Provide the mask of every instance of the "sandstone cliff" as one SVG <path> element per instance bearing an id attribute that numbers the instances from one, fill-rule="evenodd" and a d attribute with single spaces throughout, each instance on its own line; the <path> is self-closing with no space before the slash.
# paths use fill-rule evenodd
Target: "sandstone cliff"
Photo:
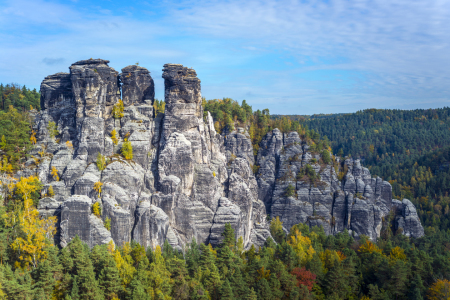
<path id="1" fill-rule="evenodd" d="M 40 160 L 30 159 L 26 168 L 18 173 L 23 176 L 37 174 L 45 186 L 43 194 L 52 186 L 55 195 L 41 199 L 38 209 L 43 216 L 54 215 L 58 216 L 58 232 L 55 238 L 63 248 L 76 234 L 90 246 L 107 243 L 112 240 L 118 245 L 134 240 L 146 247 L 160 245 L 166 240 L 173 246 L 180 249 L 193 238 L 200 242 L 218 245 L 225 224 L 230 223 L 235 230 L 236 238 L 242 237 L 245 245 L 262 245 L 269 235 L 267 214 L 280 217 L 286 229 L 299 222 L 323 226 L 328 235 L 348 229 L 355 236 L 364 234 L 375 240 L 380 234 L 383 219 L 392 208 L 396 209 L 396 224 L 407 236 L 418 237 L 424 234 L 414 206 L 407 200 L 393 202 L 390 184 L 370 175 L 369 171 L 361 166 L 359 161 L 347 160 L 342 164 L 348 170 L 343 181 L 339 181 L 333 164 L 327 165 L 310 162 L 312 158 L 320 159 L 296 133 L 283 134 L 276 128 L 264 137 L 255 161 L 248 133 L 243 128 L 221 135 L 216 132 L 210 114 L 204 120 L 200 82 L 195 71 L 178 64 L 165 64 L 163 71 L 165 86 L 165 113 L 156 115 L 153 108 L 154 94 L 154 82 L 148 70 L 138 66 L 128 66 L 119 73 L 108 66 L 108 60 L 92 59 L 76 62 L 69 68 L 71 73 L 59 73 L 46 77 L 41 85 L 41 111 L 36 117 L 34 125 L 38 142 L 31 154 Z M 296 175 L 309 163 L 320 176 L 320 180 L 313 183 Z M 125 139 L 131 143 L 133 150 L 133 160 L 125 160 L 119 153 Z M 112 111 L 119 99 L 123 100 L 123 117 L 113 118 Z M 99 170 L 95 162 L 99 153 L 107 158 L 105 169 Z M 49 131 L 49 122 L 55 122 L 58 131 L 55 137 Z M 94 216 L 92 208 L 96 202 L 102 210 L 100 216 Z M 294 195 L 285 196 L 288 185 L 296 187 Z M 94 184 L 102 182 L 102 191 L 94 190 Z M 252 167 L 255 163 L 260 167 L 255 177 Z M 112 139 L 112 132 L 117 132 L 117 142 Z M 106 223 L 110 223 L 110 229 L 105 228 Z"/>

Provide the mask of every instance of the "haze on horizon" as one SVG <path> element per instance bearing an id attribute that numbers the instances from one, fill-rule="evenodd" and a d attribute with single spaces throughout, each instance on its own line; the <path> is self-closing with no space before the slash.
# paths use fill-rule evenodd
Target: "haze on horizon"
<path id="1" fill-rule="evenodd" d="M 450 2 L 442 0 L 419 1 L 415 0 L 301 1 L 216 1 L 210 0 L 188 1 L 134 1 L 78 0 L 66 1 L 48 0 L 0 0 L 0 83 L 14 82 L 37 89 L 45 76 L 59 72 L 68 72 L 68 67 L 75 61 L 92 58 L 108 59 L 116 70 L 137 62 L 150 70 L 155 82 L 156 98 L 164 99 L 164 89 L 161 70 L 164 63 L 179 63 L 195 69 L 202 82 L 202 94 L 207 99 L 229 97 L 239 101 L 246 99 L 254 110 L 268 108 L 272 114 L 301 114 L 353 112 L 368 108 L 393 108 L 402 109 L 449 107 L 450 93 Z"/>

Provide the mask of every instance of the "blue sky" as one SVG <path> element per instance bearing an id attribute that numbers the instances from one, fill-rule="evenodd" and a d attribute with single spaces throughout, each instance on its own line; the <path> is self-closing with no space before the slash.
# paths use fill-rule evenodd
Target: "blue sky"
<path id="1" fill-rule="evenodd" d="M 195 69 L 202 82 L 202 94 L 208 99 L 228 97 L 241 101 L 245 98 L 254 109 L 269 108 L 272 114 L 303 114 L 352 112 L 368 108 L 394 108 L 403 109 L 449 107 L 450 93 L 450 0 L 400 0 L 256 1 L 229 0 L 225 1 L 202 0 L 190 1 L 134 1 L 80 0 L 64 1 L 22 0 L 0 1 L 0 82 L 7 83 L 13 82 L 37 88 L 45 76 L 59 72 L 67 72 L 70 64 L 81 59 L 98 58 L 108 59 L 116 70 L 137 62 L 150 70 L 155 81 L 157 98 L 164 99 L 164 90 L 161 70 L 164 63 L 179 63 Z"/>

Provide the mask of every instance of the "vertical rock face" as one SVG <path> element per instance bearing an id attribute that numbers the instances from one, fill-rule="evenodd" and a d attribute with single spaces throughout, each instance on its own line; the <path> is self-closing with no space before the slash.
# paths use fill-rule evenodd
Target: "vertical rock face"
<path id="1" fill-rule="evenodd" d="M 41 105 L 42 113 L 37 116 L 36 121 L 36 125 L 37 139 L 42 140 L 48 138 L 49 135 L 47 127 L 49 122 L 54 122 L 62 136 L 61 137 L 64 142 L 75 138 L 77 133 L 76 129 L 75 116 L 76 106 L 71 84 L 70 74 L 66 73 L 56 73 L 58 74 L 48 76 L 44 79 L 40 87 L 41 97 Z"/>
<path id="2" fill-rule="evenodd" d="M 179 250 L 194 238 L 199 242 L 220 245 L 225 224 L 229 223 L 235 229 L 236 238 L 242 237 L 245 246 L 262 245 L 270 235 L 266 214 L 280 217 L 286 230 L 300 222 L 315 226 L 322 226 L 327 234 L 334 234 L 346 229 L 356 236 L 364 234 L 374 239 L 380 235 L 382 218 L 393 208 L 397 210 L 396 226 L 409 236 L 417 237 L 424 234 L 414 207 L 408 200 L 392 201 L 392 190 L 390 184 L 378 178 L 372 178 L 368 170 L 362 167 L 359 161 L 350 159 L 330 165 L 321 163 L 321 155 L 310 151 L 309 147 L 296 132 L 284 133 L 275 128 L 262 139 L 256 161 L 248 132 L 242 128 L 220 134 L 216 133 L 211 115 L 203 112 L 200 82 L 195 71 L 178 64 L 165 64 L 162 76 L 165 82 L 165 113 L 153 118 L 154 83 L 149 71 L 142 67 L 134 65 L 123 68 L 121 74 L 108 66 L 109 61 L 100 59 L 78 61 L 70 66 L 70 73 L 58 73 L 45 78 L 41 86 L 41 112 L 36 116 L 34 128 L 38 142 L 30 154 L 37 155 L 38 150 L 46 153 L 37 167 L 25 170 L 40 177 L 46 192 L 52 185 L 55 195 L 41 200 L 38 208 L 42 216 L 57 215 L 58 232 L 54 239 L 63 247 L 77 235 L 91 247 L 111 241 L 119 245 L 135 240 L 145 247 L 155 247 L 167 241 Z M 118 154 L 125 139 L 131 143 L 133 150 L 133 160 L 126 160 Z M 113 106 L 119 103 L 120 95 L 123 99 L 123 115 L 115 120 L 112 115 Z M 307 164 L 321 177 L 313 181 L 303 174 Z M 100 170 L 95 163 L 99 154 L 106 157 L 105 167 Z M 49 122 L 55 122 L 58 132 L 49 134 Z M 51 174 L 50 169 L 57 169 L 59 180 Z M 345 172 L 343 179 L 339 181 L 336 172 Z M 102 183 L 101 193 L 93 186 Z M 34 165 L 31 159 L 26 166 Z M 252 170 L 258 170 L 256 178 Z"/>
<path id="3" fill-rule="evenodd" d="M 215 131 L 212 118 L 208 113 L 204 122 L 200 82 L 194 70 L 175 64 L 164 65 L 166 111 L 155 120 L 153 116 L 154 84 L 149 72 L 145 68 L 134 65 L 123 68 L 120 74 L 108 66 L 109 60 L 91 59 L 74 63 L 70 68 L 70 74 L 60 73 L 47 77 L 42 84 L 42 101 L 44 110 L 37 116 L 35 125 L 39 142 L 35 152 L 44 147 L 53 157 L 43 161 L 36 171 L 48 188 L 51 184 L 55 191 L 55 197 L 43 199 L 40 210 L 43 215 L 58 215 L 60 222 L 59 243 L 64 247 L 76 234 L 91 246 L 112 240 L 119 245 L 134 239 L 146 246 L 162 245 L 166 239 L 174 246 L 180 248 L 193 237 L 202 242 L 220 243 L 222 230 L 227 222 L 232 222 L 236 232 L 236 237 L 242 236 L 247 246 L 251 243 L 263 243 L 269 234 L 265 216 L 264 204 L 258 198 L 257 184 L 251 168 L 254 162 L 251 143 L 247 133 L 242 129 L 232 133 L 227 141 Z M 126 137 L 133 147 L 133 161 L 126 161 L 115 155 Z M 120 93 L 123 98 L 123 116 L 117 120 L 112 117 L 112 108 L 120 100 Z M 57 123 L 60 134 L 52 138 L 48 132 L 48 122 L 53 120 Z M 95 162 L 99 153 L 107 157 L 108 161 L 104 170 L 99 170 Z M 62 181 L 54 181 L 49 171 L 54 166 L 57 170 Z M 92 207 L 96 202 L 100 206 L 101 216 L 94 216 Z M 93 186 L 98 182 L 103 183 L 101 195 Z M 110 136 L 114 129 L 118 139 L 117 146 Z M 70 141 L 73 147 L 60 142 L 63 135 L 64 142 Z M 108 231 L 104 226 L 107 221 L 112 225 Z"/>
<path id="4" fill-rule="evenodd" d="M 150 101 L 149 104 L 153 103 L 155 94 L 154 89 L 154 82 L 148 70 L 142 67 L 135 65 L 131 65 L 126 67 L 121 70 L 120 79 L 122 83 L 122 99 L 125 106 L 144 104 L 148 102 L 145 101 Z"/>
<path id="5" fill-rule="evenodd" d="M 312 226 L 322 226 L 327 234 L 335 234 L 346 229 L 354 236 L 365 235 L 374 240 L 381 235 L 382 219 L 388 214 L 392 206 L 392 188 L 390 184 L 380 178 L 372 178 L 368 169 L 362 167 L 359 160 L 347 159 L 341 163 L 337 160 L 327 165 L 321 159 L 321 155 L 310 151 L 308 145 L 302 141 L 294 131 L 283 135 L 277 128 L 263 138 L 257 158 L 257 162 L 260 166 L 257 176 L 260 198 L 264 200 L 268 212 L 274 217 L 278 216 L 287 230 L 297 223 L 306 223 Z M 400 211 L 397 222 L 399 227 L 405 227 L 404 234 L 418 237 L 423 235 L 423 229 L 416 217 L 414 206 L 407 199 L 404 205 L 397 205 Z M 307 166 L 311 166 L 319 178 L 313 181 L 307 176 L 298 173 Z M 337 171 L 346 172 L 342 181 L 338 181 Z M 289 185 L 295 188 L 295 192 L 287 196 L 287 189 Z M 409 215 L 409 225 L 401 225 L 406 223 L 404 215 Z"/>

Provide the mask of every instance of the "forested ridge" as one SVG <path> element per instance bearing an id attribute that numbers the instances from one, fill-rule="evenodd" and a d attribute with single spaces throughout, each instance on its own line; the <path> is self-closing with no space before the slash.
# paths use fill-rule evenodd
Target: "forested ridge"
<path id="1" fill-rule="evenodd" d="M 243 249 L 242 239 L 237 240 L 230 225 L 225 226 L 222 243 L 216 248 L 192 241 L 180 252 L 174 249 L 166 242 L 163 247 L 145 248 L 134 242 L 116 248 L 112 243 L 91 249 L 78 238 L 73 239 L 63 250 L 52 244 L 56 219 L 40 219 L 35 205 L 41 196 L 42 186 L 36 177 L 11 179 L 16 169 L 24 167 L 27 149 L 35 142 L 31 126 L 30 109 L 13 102 L 6 111 L 0 113 L 0 122 L 9 126 L 7 131 L 0 126 L 2 142 L 0 146 L 2 192 L 0 218 L 0 298 L 11 299 L 366 299 L 447 299 L 450 295 L 450 231 L 442 226 L 433 226 L 422 239 L 410 239 L 392 229 L 393 213 L 385 218 L 381 237 L 374 243 L 363 237 L 356 241 L 345 231 L 334 236 L 326 236 L 322 228 L 297 224 L 286 234 L 279 219 L 272 219 L 270 230 L 274 240 L 269 237 L 263 248 Z M 220 100 L 204 100 L 203 107 L 214 117 L 216 130 L 225 132 L 235 126 L 244 126 L 248 130 L 256 152 L 263 136 L 271 129 L 278 128 L 283 132 L 294 130 L 316 150 L 339 152 L 356 156 L 361 154 L 352 154 L 347 146 L 336 147 L 333 136 L 324 134 L 319 127 L 314 127 L 313 120 L 291 120 L 287 118 L 271 118 L 269 110 L 255 111 L 244 102 L 240 104 L 232 99 L 225 98 Z M 433 167 L 443 172 L 449 171 L 446 163 L 449 153 L 443 144 L 436 152 L 417 152 L 405 142 L 411 152 L 404 157 L 414 159 L 395 171 L 405 176 L 413 172 L 415 178 L 436 178 Z M 378 167 L 382 170 L 383 161 L 390 161 L 382 152 L 377 152 L 379 157 L 373 159 L 379 164 L 373 164 L 371 171 Z M 155 111 L 164 113 L 164 102 L 155 102 Z M 441 203 L 442 214 L 447 216 L 448 208 Z M 426 193 L 433 187 L 427 180 Z M 436 191 L 441 183 L 435 180 Z M 95 215 L 99 207 L 93 207 Z M 433 205 L 432 214 L 437 213 Z M 443 200 L 447 195 L 442 191 Z M 101 168 L 101 160 L 96 167 Z M 400 192 L 406 189 L 401 185 Z M 326 117 L 324 121 L 335 118 Z"/>

